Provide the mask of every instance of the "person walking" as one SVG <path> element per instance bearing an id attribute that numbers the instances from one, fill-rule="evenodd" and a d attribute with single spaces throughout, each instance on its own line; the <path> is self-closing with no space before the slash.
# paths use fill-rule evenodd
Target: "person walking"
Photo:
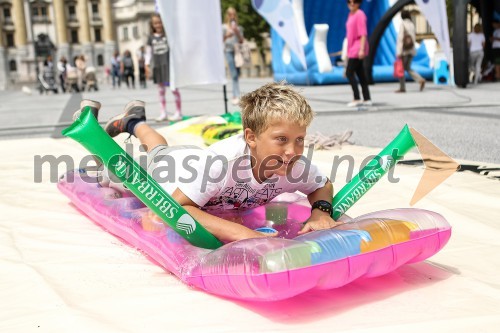
<path id="1" fill-rule="evenodd" d="M 360 8 L 362 0 L 348 0 L 347 4 L 350 12 L 346 24 L 346 34 L 348 51 L 347 53 L 348 59 L 346 71 L 346 75 L 352 88 L 354 97 L 353 101 L 346 105 L 350 107 L 367 106 L 372 105 L 368 84 L 364 70 L 364 58 L 369 54 L 369 46 L 367 36 L 367 18 L 365 14 Z M 360 98 L 358 83 L 356 75 L 362 88 L 363 102 Z"/>
<path id="2" fill-rule="evenodd" d="M 63 55 L 59 60 L 57 64 L 57 68 L 59 76 L 59 79 L 61 87 L 62 92 L 65 93 L 66 91 L 66 82 L 67 64 L 67 60 Z"/>
<path id="3" fill-rule="evenodd" d="M 228 65 L 232 81 L 232 104 L 236 106 L 239 102 L 240 93 L 239 82 L 240 69 L 236 67 L 235 60 L 235 45 L 244 42 L 243 28 L 238 25 L 238 16 L 235 8 L 229 7 L 226 11 L 225 18 L 225 22 L 222 27 L 225 57 Z"/>
<path id="4" fill-rule="evenodd" d="M 166 87 L 170 86 L 170 72 L 169 68 L 170 62 L 169 56 L 170 54 L 168 41 L 164 29 L 161 17 L 158 13 L 154 13 L 151 18 L 150 24 L 151 28 L 151 34 L 148 39 L 146 57 L 145 59 L 146 73 L 152 73 L 154 83 L 158 85 L 158 93 L 161 107 L 160 116 L 154 120 L 158 122 L 168 120 L 174 121 L 182 119 L 181 102 L 181 97 L 178 89 L 171 89 L 175 99 L 176 112 L 172 116 L 168 116 L 166 106 Z"/>
<path id="5" fill-rule="evenodd" d="M 121 59 L 118 51 L 115 51 L 111 59 L 111 70 L 112 82 L 113 90 L 117 85 L 119 89 L 121 85 L 121 72 L 120 74 L 121 68 Z"/>
<path id="6" fill-rule="evenodd" d="M 123 78 L 127 86 L 129 89 L 131 85 L 135 90 L 135 74 L 134 72 L 135 70 L 133 61 L 130 50 L 126 50 L 123 55 L 122 61 L 121 64 L 121 71 L 123 75 Z"/>
<path id="7" fill-rule="evenodd" d="M 141 46 L 137 53 L 138 62 L 139 76 L 139 81 L 140 87 L 144 88 L 148 87 L 146 85 L 146 76 L 145 57 L 145 47 Z"/>
<path id="8" fill-rule="evenodd" d="M 481 24 L 476 24 L 473 29 L 473 31 L 468 35 L 469 57 L 469 65 L 471 76 L 473 76 L 473 80 L 474 84 L 478 84 L 481 79 L 481 74 L 482 62 L 484 57 L 485 37 L 483 33 Z"/>
<path id="9" fill-rule="evenodd" d="M 416 54 L 416 50 L 415 46 L 416 42 L 416 37 L 415 26 L 412 21 L 410 12 L 404 9 L 401 13 L 402 19 L 397 38 L 396 51 L 396 56 L 402 59 L 403 67 L 406 72 L 408 72 L 414 81 L 420 83 L 420 92 L 425 88 L 425 80 L 418 73 L 411 69 L 411 66 L 413 58 Z M 400 83 L 400 88 L 394 92 L 398 93 L 406 93 L 405 74 L 399 79 Z"/>
<path id="10" fill-rule="evenodd" d="M 75 57 L 74 61 L 75 63 L 75 67 L 77 68 L 78 78 L 78 85 L 80 90 L 84 92 L 86 85 L 86 80 L 85 76 L 86 64 L 85 57 L 82 53 L 81 55 Z"/>

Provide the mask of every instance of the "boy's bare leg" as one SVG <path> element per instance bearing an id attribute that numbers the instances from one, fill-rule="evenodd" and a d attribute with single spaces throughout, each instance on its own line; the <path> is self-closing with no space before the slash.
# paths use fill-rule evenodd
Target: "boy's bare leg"
<path id="1" fill-rule="evenodd" d="M 147 152 L 151 151 L 154 148 L 159 145 L 166 145 L 168 144 L 165 138 L 154 129 L 150 127 L 150 126 L 143 122 L 136 125 L 134 129 L 134 134 L 139 140 L 146 148 Z"/>

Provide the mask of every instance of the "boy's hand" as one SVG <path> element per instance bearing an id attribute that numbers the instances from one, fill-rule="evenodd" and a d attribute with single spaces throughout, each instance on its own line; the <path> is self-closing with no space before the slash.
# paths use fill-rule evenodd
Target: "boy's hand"
<path id="1" fill-rule="evenodd" d="M 338 225 L 343 224 L 343 222 L 337 222 L 332 219 L 329 214 L 321 211 L 317 209 L 313 210 L 309 219 L 298 233 L 298 235 L 304 234 L 313 231 L 333 228 Z"/>

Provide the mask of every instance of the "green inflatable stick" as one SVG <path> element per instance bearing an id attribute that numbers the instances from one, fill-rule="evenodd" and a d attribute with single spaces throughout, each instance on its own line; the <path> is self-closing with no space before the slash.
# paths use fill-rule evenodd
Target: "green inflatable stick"
<path id="1" fill-rule="evenodd" d="M 71 138 L 83 145 L 89 151 L 100 158 L 108 169 L 120 179 L 127 187 L 133 193 L 168 225 L 191 244 L 201 248 L 214 249 L 219 247 L 223 244 L 189 215 L 184 208 L 180 205 L 129 155 L 102 129 L 90 111 L 87 107 L 80 117 L 69 127 L 63 130 L 62 134 Z"/>
<path id="2" fill-rule="evenodd" d="M 395 139 L 388 145 L 363 168 L 358 174 L 335 195 L 332 202 L 333 208 L 333 218 L 336 220 L 341 216 L 356 202 L 389 170 L 410 150 L 416 146 L 416 144 L 411 135 L 409 128 L 406 124 L 405 126 Z"/>
<path id="3" fill-rule="evenodd" d="M 239 112 L 232 112 L 234 113 L 229 113 L 221 115 L 219 116 L 225 119 L 228 123 L 239 124 L 241 125 L 242 124 L 241 113 Z"/>

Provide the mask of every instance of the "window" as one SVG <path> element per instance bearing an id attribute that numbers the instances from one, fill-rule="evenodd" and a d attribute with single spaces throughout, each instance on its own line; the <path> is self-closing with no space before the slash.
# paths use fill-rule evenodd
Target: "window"
<path id="1" fill-rule="evenodd" d="M 5 23 L 12 23 L 11 10 L 10 6 L 4 6 L 3 9 L 3 17 L 5 21 Z"/>
<path id="2" fill-rule="evenodd" d="M 100 66 L 104 66 L 104 59 L 102 54 L 99 54 L 97 57 L 97 65 Z"/>
<path id="3" fill-rule="evenodd" d="M 36 22 L 47 22 L 49 21 L 48 12 L 48 8 L 46 3 L 42 1 L 38 1 L 31 4 L 32 8 L 31 6 L 33 21 Z"/>
<path id="4" fill-rule="evenodd" d="M 124 27 L 123 30 L 123 39 L 124 41 L 128 41 L 129 40 L 128 31 L 128 27 Z"/>
<path id="5" fill-rule="evenodd" d="M 6 46 L 9 47 L 15 47 L 14 37 L 14 33 L 12 32 L 7 32 L 6 35 Z"/>
<path id="6" fill-rule="evenodd" d="M 9 61 L 9 71 L 12 72 L 16 72 L 17 70 L 17 65 L 16 61 L 12 59 L 12 60 Z"/>
<path id="7" fill-rule="evenodd" d="M 68 7 L 68 17 L 69 21 L 77 21 L 76 14 L 76 5 L 73 3 L 69 3 L 67 9 Z"/>
<path id="8" fill-rule="evenodd" d="M 71 43 L 77 44 L 79 43 L 78 36 L 78 30 L 76 29 L 71 29 L 70 32 L 71 39 Z"/>
<path id="9" fill-rule="evenodd" d="M 99 20 L 99 2 L 92 2 L 92 18 L 95 20 Z"/>
<path id="10" fill-rule="evenodd" d="M 102 42 L 101 31 L 101 29 L 99 28 L 95 28 L 94 31 L 94 36 L 95 42 Z"/>
<path id="11" fill-rule="evenodd" d="M 135 26 L 133 28 L 133 37 L 134 39 L 138 39 L 140 38 L 138 28 L 139 27 Z"/>

